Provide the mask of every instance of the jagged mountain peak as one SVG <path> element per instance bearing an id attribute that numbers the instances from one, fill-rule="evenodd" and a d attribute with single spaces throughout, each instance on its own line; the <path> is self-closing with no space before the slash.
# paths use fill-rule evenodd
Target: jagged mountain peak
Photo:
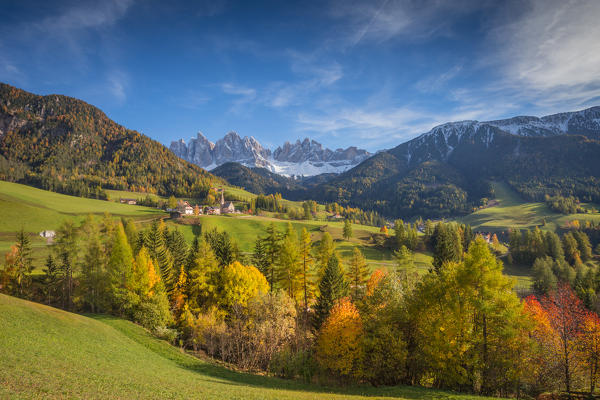
<path id="1" fill-rule="evenodd" d="M 269 149 L 264 147 L 252 136 L 241 137 L 237 132 L 231 131 L 213 144 L 199 132 L 197 139 L 191 139 L 187 146 L 183 140 L 173 141 L 171 145 L 171 150 L 180 157 L 197 164 L 207 169 L 212 169 L 227 162 L 237 162 L 250 167 L 263 167 L 270 171 L 284 175 L 311 176 L 323 173 L 339 173 L 351 168 L 371 155 L 367 151 L 354 147 L 332 150 L 324 148 L 322 144 L 309 138 L 299 139 L 294 142 L 287 141 L 273 152 Z"/>

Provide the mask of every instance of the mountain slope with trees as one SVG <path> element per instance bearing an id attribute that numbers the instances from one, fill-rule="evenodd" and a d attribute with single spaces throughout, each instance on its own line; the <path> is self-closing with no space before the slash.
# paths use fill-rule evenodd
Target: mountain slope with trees
<path id="1" fill-rule="evenodd" d="M 379 153 L 350 170 L 310 190 L 309 197 L 372 209 L 388 216 L 412 216 L 416 215 L 436 217 L 469 213 L 494 195 L 490 180 L 505 181 L 527 200 L 544 201 L 546 196 L 573 196 L 581 201 L 600 202 L 600 160 L 597 156 L 600 150 L 600 143 L 597 139 L 600 129 L 591 123 L 599 119 L 600 106 L 571 115 L 591 116 L 592 120 L 587 124 L 581 121 L 564 132 L 549 134 L 548 129 L 539 131 L 537 136 L 529 129 L 526 134 L 513 134 L 501 129 L 499 122 L 482 123 L 470 121 L 442 125 L 421 136 L 387 151 Z"/>
<path id="2" fill-rule="evenodd" d="M 80 100 L 60 95 L 38 96 L 0 82 L 0 179 L 28 184 L 49 190 L 88 197 L 103 198 L 102 189 L 116 189 L 200 198 L 206 195 L 211 185 L 224 182 L 199 167 L 180 159 L 161 144 L 136 131 L 127 129 L 111 120 L 100 110 Z"/>

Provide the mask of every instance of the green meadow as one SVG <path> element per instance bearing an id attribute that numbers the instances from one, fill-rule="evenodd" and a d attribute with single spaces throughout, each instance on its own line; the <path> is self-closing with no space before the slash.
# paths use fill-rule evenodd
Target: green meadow
<path id="1" fill-rule="evenodd" d="M 41 259 L 45 258 L 46 240 L 40 237 L 39 233 L 44 230 L 56 230 L 64 221 L 69 220 L 79 223 L 89 214 L 102 215 L 107 212 L 116 217 L 130 217 L 140 221 L 149 220 L 166 214 L 160 210 L 145 207 L 128 205 L 112 202 L 70 196 L 43 190 L 24 185 L 4 181 L 0 181 L 0 253 L 7 252 L 15 240 L 15 233 L 22 228 L 31 235 L 35 259 Z"/>
<path id="2" fill-rule="evenodd" d="M 554 212 L 544 203 L 540 202 L 527 202 L 520 197 L 519 194 L 503 183 L 495 182 L 494 185 L 498 205 L 478 210 L 466 216 L 458 219 L 463 223 L 469 224 L 476 230 L 498 232 L 505 231 L 509 228 L 518 229 L 531 229 L 538 225 L 542 229 L 552 230 L 555 231 L 560 228 L 565 227 L 568 222 L 576 219 L 582 221 L 588 220 L 597 222 L 600 221 L 600 213 L 584 213 L 566 215 Z"/>
<path id="3" fill-rule="evenodd" d="M 337 250 L 343 258 L 350 258 L 353 248 L 357 247 L 363 252 L 368 262 L 373 268 L 393 265 L 393 252 L 376 248 L 371 241 L 371 234 L 379 232 L 379 228 L 365 225 L 353 224 L 353 236 L 348 241 L 342 237 L 343 223 L 336 221 L 318 221 L 314 220 L 302 221 L 287 221 L 266 216 L 232 215 L 222 215 L 220 216 L 195 216 L 184 217 L 185 224 L 180 224 L 169 221 L 169 225 L 178 229 L 182 232 L 188 241 L 193 240 L 193 236 L 203 231 L 215 229 L 227 231 L 237 242 L 242 252 L 249 253 L 253 251 L 257 237 L 264 236 L 268 226 L 273 223 L 280 232 L 285 231 L 289 222 L 299 234 L 304 227 L 311 235 L 313 241 L 320 240 L 324 232 L 329 232 L 333 239 Z M 417 256 L 418 265 L 427 268 L 431 265 L 431 257 L 424 254 Z M 187 225 L 193 221 L 199 225 Z"/>
<path id="4" fill-rule="evenodd" d="M 108 399 L 266 399 L 371 399 L 474 400 L 480 397 L 415 387 L 396 386 L 375 388 L 369 386 L 327 387 L 264 376 L 237 372 L 187 354 L 161 340 L 155 338 L 142 328 L 130 322 L 111 316 L 83 316 L 0 294 L 0 392 L 0 398 L 33 399 L 97 398 Z"/>

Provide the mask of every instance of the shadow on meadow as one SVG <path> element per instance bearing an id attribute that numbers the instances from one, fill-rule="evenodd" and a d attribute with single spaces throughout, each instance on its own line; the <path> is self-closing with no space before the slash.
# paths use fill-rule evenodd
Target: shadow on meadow
<path id="1" fill-rule="evenodd" d="M 458 398 L 465 399 L 469 397 L 483 399 L 481 397 L 409 386 L 375 387 L 364 385 L 354 385 L 345 387 L 323 386 L 305 383 L 295 380 L 289 380 L 243 372 L 237 372 L 216 364 L 202 360 L 186 353 L 153 336 L 142 328 L 132 323 L 113 316 L 103 315 L 86 315 L 111 326 L 132 340 L 148 349 L 163 358 L 170 360 L 180 367 L 197 373 L 214 379 L 208 379 L 219 384 L 238 386 L 250 386 L 258 388 L 307 392 L 325 394 L 352 395 L 372 397 L 386 397 L 410 399 L 449 399 Z"/>

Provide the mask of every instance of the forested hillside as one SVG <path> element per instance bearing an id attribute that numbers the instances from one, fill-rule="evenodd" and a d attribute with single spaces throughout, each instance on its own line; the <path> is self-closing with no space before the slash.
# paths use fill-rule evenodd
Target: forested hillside
<path id="1" fill-rule="evenodd" d="M 136 131 L 127 129 L 111 120 L 100 110 L 80 100 L 60 95 L 38 96 L 0 82 L 0 179 L 28 184 L 49 190 L 88 197 L 104 198 L 103 189 L 114 189 L 193 197 L 204 197 L 212 184 L 223 182 L 199 167 L 180 159 L 161 144 Z"/>
<path id="2" fill-rule="evenodd" d="M 381 152 L 352 169 L 317 187 L 308 195 L 324 201 L 335 201 L 377 211 L 387 216 L 411 216 L 438 217 L 468 213 L 494 196 L 490 180 L 505 181 L 528 200 L 544 201 L 546 195 L 575 196 L 579 201 L 600 202 L 600 157 L 600 144 L 598 140 L 574 134 L 545 137 L 528 137 L 513 135 L 491 126 L 484 128 L 478 126 L 452 142 L 452 134 L 423 136 L 385 152 Z"/>

